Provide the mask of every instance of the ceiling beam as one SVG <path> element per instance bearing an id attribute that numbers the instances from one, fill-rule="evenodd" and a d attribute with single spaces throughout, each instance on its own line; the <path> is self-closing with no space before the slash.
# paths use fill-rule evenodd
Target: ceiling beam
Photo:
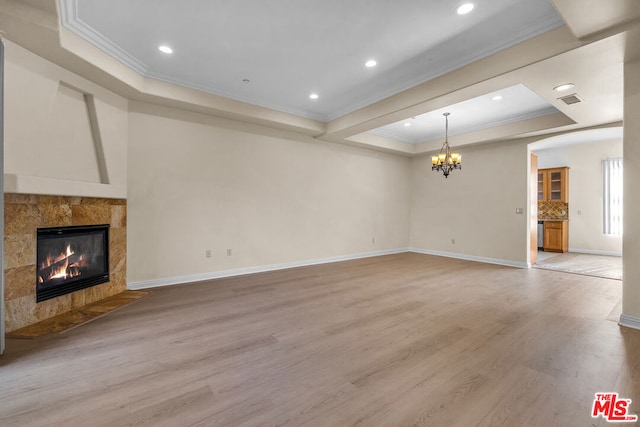
<path id="1" fill-rule="evenodd" d="M 632 22 L 640 20 L 640 2 L 636 0 L 617 0 L 613 1 L 593 0 L 551 0 L 554 6 L 565 22 L 577 38 L 582 39 L 590 38 L 600 33 L 609 33 L 609 35 L 623 31 L 623 26 Z"/>
<path id="2" fill-rule="evenodd" d="M 566 27 L 561 27 L 494 54 L 488 57 L 409 89 L 329 122 L 325 136 L 336 138 L 345 138 L 442 107 L 509 86 L 509 84 L 487 82 L 494 78 L 553 56 L 575 49 L 581 45 Z"/>
<path id="3" fill-rule="evenodd" d="M 161 104 L 212 115 L 300 133 L 305 135 L 316 136 L 325 132 L 325 123 L 308 118 L 255 105 L 200 91 L 144 77 L 104 52 L 65 28 L 60 28 L 55 0 L 41 0 L 42 7 L 36 7 L 30 2 L 21 2 L 14 0 L 0 0 L 0 30 L 4 32 L 4 37 L 48 60 L 127 99 Z"/>

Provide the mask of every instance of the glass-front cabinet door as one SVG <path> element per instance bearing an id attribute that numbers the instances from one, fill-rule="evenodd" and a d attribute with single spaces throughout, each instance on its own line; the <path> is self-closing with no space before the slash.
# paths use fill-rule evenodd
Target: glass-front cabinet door
<path id="1" fill-rule="evenodd" d="M 544 177 L 545 173 L 542 171 L 538 171 L 537 192 L 537 200 L 540 201 L 544 201 L 545 199 L 545 181 Z"/>
<path id="2" fill-rule="evenodd" d="M 562 183 L 563 185 L 563 173 L 560 171 L 549 171 L 549 183 L 550 187 L 549 196 L 549 200 L 554 201 L 561 201 L 563 198 Z"/>
<path id="3" fill-rule="evenodd" d="M 538 201 L 551 201 L 568 202 L 568 167 L 561 167 L 563 168 L 545 169 L 540 169 L 538 172 L 538 180 L 537 195 Z"/>

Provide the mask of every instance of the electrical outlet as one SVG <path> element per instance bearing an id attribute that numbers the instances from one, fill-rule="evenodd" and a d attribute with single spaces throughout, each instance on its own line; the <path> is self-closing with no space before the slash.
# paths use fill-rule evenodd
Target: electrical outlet
<path id="1" fill-rule="evenodd" d="M 375 244 L 375 240 L 376 240 L 374 236 L 372 239 L 372 244 Z"/>
<path id="2" fill-rule="evenodd" d="M 523 208 L 516 208 L 515 213 L 518 214 L 523 214 Z"/>
<path id="3" fill-rule="evenodd" d="M 577 210 L 577 215 L 581 215 L 582 211 L 581 210 Z"/>
<path id="4" fill-rule="evenodd" d="M 205 253 L 205 257 L 210 258 L 212 257 L 212 251 L 210 250 L 206 250 Z"/>
<path id="5" fill-rule="evenodd" d="M 451 240 L 451 244 L 454 244 L 455 246 L 456 241 L 455 243 L 455 238 L 452 238 Z"/>
<path id="6" fill-rule="evenodd" d="M 231 256 L 232 254 L 232 249 L 227 249 L 227 256 Z"/>

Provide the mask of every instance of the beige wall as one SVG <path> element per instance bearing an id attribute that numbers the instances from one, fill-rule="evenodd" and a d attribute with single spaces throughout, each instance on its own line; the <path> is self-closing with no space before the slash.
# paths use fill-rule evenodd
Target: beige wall
<path id="1" fill-rule="evenodd" d="M 128 282 L 138 282 L 227 270 L 298 262 L 411 247 L 428 251 L 493 260 L 522 265 L 528 261 L 527 180 L 528 156 L 525 140 L 464 148 L 464 170 L 454 172 L 447 180 L 431 171 L 426 157 L 410 158 L 328 143 L 272 129 L 137 103 L 128 112 L 128 101 L 7 41 L 6 89 L 5 173 L 89 182 L 102 182 L 85 94 L 94 97 L 109 184 L 124 186 L 129 191 Z M 628 119 L 625 134 L 625 164 L 626 199 L 625 248 L 635 254 L 625 259 L 625 292 L 640 301 L 640 285 L 629 278 L 638 277 L 630 260 L 640 256 L 639 229 L 632 216 L 639 206 L 629 183 L 640 179 L 633 164 L 640 162 L 637 124 Z M 640 108 L 638 83 L 630 78 L 627 70 L 626 111 Z M 625 298 L 625 310 L 640 316 L 640 306 Z M 74 170 L 69 166 L 81 162 L 89 166 Z M 522 215 L 515 214 L 516 207 L 525 209 Z M 638 63 L 626 67 L 638 71 Z M 210 248 L 212 258 L 203 256 Z"/>
<path id="2" fill-rule="evenodd" d="M 569 251 L 614 254 L 620 255 L 622 251 L 622 236 L 608 236 L 603 234 L 603 207 L 602 202 L 603 192 L 601 160 L 608 158 L 622 157 L 623 151 L 622 140 L 609 141 L 585 144 L 572 145 L 559 149 L 549 149 L 536 151 L 539 157 L 539 168 L 547 168 L 569 166 Z"/>
<path id="3" fill-rule="evenodd" d="M 430 252 L 443 252 L 470 258 L 487 258 L 517 265 L 527 264 L 528 232 L 527 197 L 528 181 L 528 152 L 526 143 L 515 141 L 471 147 L 463 149 L 463 170 L 453 171 L 447 180 L 439 173 L 431 172 L 430 158 L 422 157 L 412 159 L 411 170 L 411 247 Z M 516 208 L 523 208 L 523 214 L 516 214 Z M 450 240 L 455 238 L 455 245 Z"/>
<path id="4" fill-rule="evenodd" d="M 625 113 L 624 140 L 624 224 L 623 249 L 624 253 L 623 264 L 623 314 L 635 318 L 635 327 L 640 329 L 640 261 L 640 214 L 640 192 L 637 187 L 640 182 L 640 122 L 637 115 L 640 110 L 640 60 L 625 64 L 625 86 L 624 109 Z"/>
<path id="5" fill-rule="evenodd" d="M 385 153 L 322 142 L 269 129 L 146 104 L 132 103 L 130 107 L 128 213 L 128 276 L 130 283 L 241 268 L 287 263 L 407 247 L 409 226 L 409 159 Z M 205 250 L 212 250 L 212 258 L 205 258 Z M 232 249 L 232 255 L 227 257 L 226 250 Z"/>
<path id="6" fill-rule="evenodd" d="M 48 183 L 52 188 L 50 194 L 57 194 L 55 186 L 61 184 L 56 180 L 64 180 L 116 186 L 126 189 L 127 179 L 127 100 L 64 69 L 6 40 L 5 89 L 5 122 L 4 173 L 18 175 L 22 177 L 39 177 L 53 179 Z M 90 118 L 90 107 L 94 108 L 96 121 L 92 124 Z M 101 163 L 106 170 L 105 179 L 100 171 Z M 91 196 L 95 194 L 77 194 Z"/>
<path id="7" fill-rule="evenodd" d="M 538 155 L 538 169 L 556 168 L 559 167 L 569 166 L 569 152 L 568 147 L 564 146 L 566 147 L 543 149 L 545 150 L 538 150 L 532 149 L 532 151 Z"/>
<path id="8" fill-rule="evenodd" d="M 126 210 L 128 101 L 8 41 L 5 41 L 5 89 L 4 166 L 5 180 L 4 229 L 5 245 L 4 262 L 6 329 L 11 331 L 88 304 L 125 290 L 127 285 L 126 268 Z M 110 223 L 110 281 L 36 304 L 35 298 L 36 228 Z"/>

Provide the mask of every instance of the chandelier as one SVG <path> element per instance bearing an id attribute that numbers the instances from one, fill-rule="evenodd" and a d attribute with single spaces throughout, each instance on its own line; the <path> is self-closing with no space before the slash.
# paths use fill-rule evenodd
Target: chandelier
<path id="1" fill-rule="evenodd" d="M 445 140 L 440 151 L 438 156 L 432 156 L 432 170 L 437 172 L 441 171 L 446 179 L 450 172 L 455 169 L 461 169 L 461 154 L 456 152 L 452 153 L 448 141 L 448 116 L 451 114 L 447 112 L 443 114 L 446 120 L 445 135 Z"/>

